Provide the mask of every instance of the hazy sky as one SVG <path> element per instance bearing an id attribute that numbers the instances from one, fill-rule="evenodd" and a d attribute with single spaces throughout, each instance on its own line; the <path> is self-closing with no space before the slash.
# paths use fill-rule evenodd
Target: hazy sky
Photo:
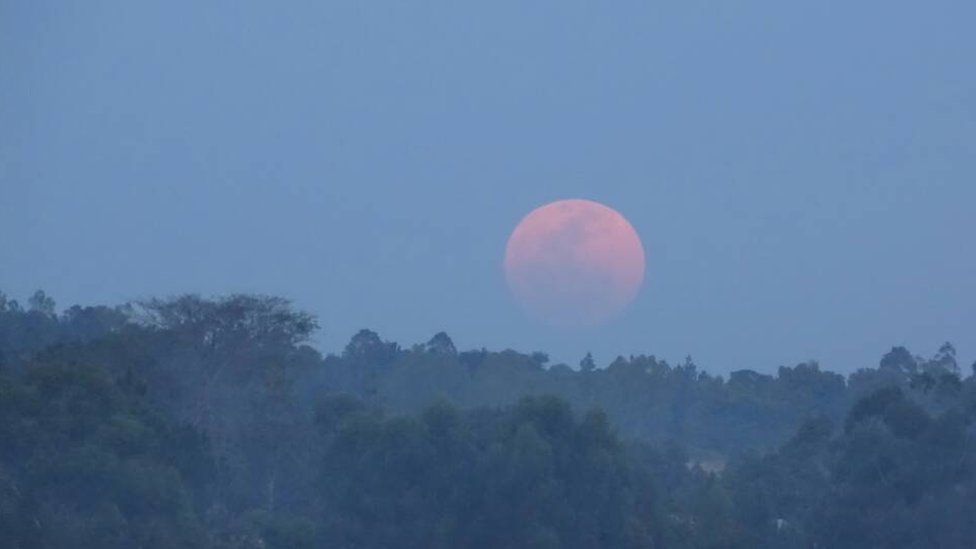
<path id="1" fill-rule="evenodd" d="M 63 305 L 101 303 L 180 293 L 254 292 L 284 295 L 320 317 L 322 351 L 337 351 L 361 326 L 408 345 L 445 329 L 461 348 L 543 350 L 574 365 L 588 349 L 604 364 L 617 354 L 645 352 L 679 361 L 687 354 L 713 373 L 748 367 L 763 371 L 813 358 L 840 372 L 873 364 L 894 343 L 929 356 L 945 339 L 955 342 L 967 366 L 976 356 L 976 2 L 889 2 L 675 1 L 311 2 L 42 2 L 0 0 L 0 290 L 20 299 L 43 287 Z M 648 254 L 647 284 L 629 312 L 602 328 L 569 333 L 542 328 L 527 320 L 506 291 L 501 265 L 505 242 L 516 221 L 537 205 L 566 196 L 594 199 L 620 210 L 641 234 Z"/>

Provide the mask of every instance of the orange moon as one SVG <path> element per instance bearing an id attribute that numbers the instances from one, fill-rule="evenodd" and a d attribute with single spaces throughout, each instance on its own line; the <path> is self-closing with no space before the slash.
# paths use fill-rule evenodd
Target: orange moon
<path id="1" fill-rule="evenodd" d="M 553 202 L 533 210 L 521 220 L 508 239 L 505 253 L 504 270 L 508 285 L 517 300 L 530 315 L 550 325 L 566 327 L 579 327 L 600 324 L 617 315 L 630 304 L 639 292 L 645 273 L 645 255 L 643 246 L 635 229 L 618 211 L 599 203 L 582 199 L 568 199 Z"/>

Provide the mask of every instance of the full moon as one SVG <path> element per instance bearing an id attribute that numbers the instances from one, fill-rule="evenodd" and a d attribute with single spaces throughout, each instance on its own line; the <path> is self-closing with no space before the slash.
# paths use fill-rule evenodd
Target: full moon
<path id="1" fill-rule="evenodd" d="M 636 296 L 643 282 L 645 269 L 645 254 L 640 238 L 631 224 L 618 211 L 597 202 L 581 199 L 567 199 L 550 203 L 533 210 L 521 220 L 508 239 L 505 253 L 504 270 L 507 282 L 516 299 L 530 315 L 550 325 L 566 327 L 579 327 L 600 324 L 620 313 Z"/>

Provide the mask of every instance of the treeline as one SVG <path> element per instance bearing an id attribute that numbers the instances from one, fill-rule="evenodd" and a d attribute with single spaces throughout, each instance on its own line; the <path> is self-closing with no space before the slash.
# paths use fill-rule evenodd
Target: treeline
<path id="1" fill-rule="evenodd" d="M 240 295 L 212 300 L 189 296 L 109 307 L 72 307 L 58 314 L 51 298 L 38 291 L 24 307 L 0 294 L 0 547 L 967 547 L 976 535 L 969 518 L 976 509 L 975 431 L 976 381 L 962 374 L 949 344 L 927 360 L 895 347 L 878 365 L 844 377 L 809 363 L 780 369 L 775 377 L 745 370 L 724 378 L 707 374 L 689 360 L 675 366 L 650 356 L 620 358 L 602 369 L 585 356 L 578 368 L 549 364 L 544 353 L 457 351 L 446 333 L 406 349 L 364 329 L 337 355 L 322 356 L 307 344 L 317 321 L 280 298 Z"/>
<path id="2" fill-rule="evenodd" d="M 348 392 L 364 396 L 391 410 L 414 413 L 433 400 L 444 399 L 465 408 L 512 404 L 524 396 L 546 394 L 558 395 L 578 410 L 603 409 L 617 430 L 627 438 L 656 443 L 679 443 L 701 459 L 719 458 L 750 450 L 773 450 L 789 438 L 801 422 L 810 417 L 826 417 L 839 422 L 854 402 L 882 387 L 896 386 L 908 391 L 926 408 L 936 412 L 959 396 L 964 380 L 952 345 L 944 344 L 932 358 L 918 357 L 898 346 L 883 357 L 878 367 L 860 369 L 847 377 L 821 369 L 817 363 L 805 363 L 790 367 L 779 367 L 775 376 L 741 369 L 724 378 L 701 370 L 690 357 L 676 365 L 652 356 L 619 357 L 605 367 L 599 369 L 588 354 L 575 369 L 563 364 L 549 365 L 545 353 L 491 352 L 484 349 L 458 352 L 445 332 L 437 334 L 424 344 L 405 349 L 369 330 L 362 330 L 352 338 L 341 355 L 326 356 L 312 386 L 319 392 Z"/>

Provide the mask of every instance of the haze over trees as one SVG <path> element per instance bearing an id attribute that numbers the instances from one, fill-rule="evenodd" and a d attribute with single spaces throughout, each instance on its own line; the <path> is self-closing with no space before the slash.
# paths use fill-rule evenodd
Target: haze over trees
<path id="1" fill-rule="evenodd" d="M 810 363 L 780 368 L 774 376 L 743 369 L 725 377 L 712 375 L 689 359 L 675 365 L 651 356 L 621 357 L 603 366 L 584 356 L 578 365 L 550 364 L 546 354 L 457 349 L 446 332 L 406 348 L 365 329 L 354 335 L 340 354 L 324 356 L 307 344 L 318 322 L 281 298 L 245 295 L 208 299 L 190 295 L 115 306 L 71 307 L 59 312 L 51 297 L 39 291 L 22 305 L 0 293 L 0 547 L 969 547 L 976 538 L 976 378 L 957 364 L 955 348 L 947 344 L 925 359 L 899 347 L 884 354 L 878 365 L 843 377 Z"/>

